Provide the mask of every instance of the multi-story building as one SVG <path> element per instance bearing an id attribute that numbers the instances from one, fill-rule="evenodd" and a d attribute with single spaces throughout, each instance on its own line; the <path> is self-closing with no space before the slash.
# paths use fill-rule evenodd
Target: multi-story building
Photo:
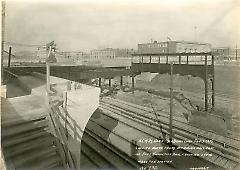
<path id="1" fill-rule="evenodd" d="M 217 61 L 218 60 L 239 60 L 240 54 L 240 49 L 228 47 L 215 47 L 217 48 L 213 48 L 212 51 L 215 53 Z"/>
<path id="2" fill-rule="evenodd" d="M 104 48 L 106 49 L 93 50 L 91 51 L 88 59 L 85 59 L 84 64 L 91 65 L 96 65 L 106 67 L 127 67 L 131 65 L 131 57 L 135 50 L 131 49 L 122 49 Z"/>
<path id="3" fill-rule="evenodd" d="M 69 63 L 82 64 L 82 62 L 87 54 L 81 51 L 73 51 L 71 52 L 58 52 L 56 53 L 56 57 L 58 61 L 58 62 Z"/>
<path id="4" fill-rule="evenodd" d="M 143 54 L 162 53 L 187 53 L 204 52 L 210 52 L 211 50 L 211 44 L 205 43 L 194 42 L 182 41 L 173 41 L 159 42 L 155 41 L 152 43 L 148 43 L 138 44 L 138 53 Z"/>
<path id="5" fill-rule="evenodd" d="M 131 58 L 131 54 L 135 52 L 133 49 L 121 49 L 105 48 L 107 49 L 93 50 L 90 52 L 90 59 L 95 59 L 99 60 L 108 59 L 127 58 Z"/>
<path id="6" fill-rule="evenodd" d="M 230 57 L 230 48 L 228 47 L 216 47 L 218 48 L 213 48 L 212 50 L 216 56 L 215 59 L 218 60 L 228 60 Z"/>

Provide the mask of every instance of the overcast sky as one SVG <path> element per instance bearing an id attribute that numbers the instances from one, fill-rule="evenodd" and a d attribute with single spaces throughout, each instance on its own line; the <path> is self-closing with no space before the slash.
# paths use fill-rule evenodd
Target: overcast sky
<path id="1" fill-rule="evenodd" d="M 68 2 L 63 1 L 51 1 L 51 3 L 46 1 L 34 0 L 31 3 L 26 1 L 21 0 L 21 2 L 9 0 L 6 3 L 6 32 L 5 37 L 6 41 L 27 44 L 45 44 L 55 39 L 58 47 L 62 50 L 80 50 L 87 51 L 93 49 L 109 47 L 116 48 L 132 48 L 137 49 L 137 43 L 150 42 L 151 39 L 159 41 L 166 41 L 168 36 L 173 40 L 197 41 L 210 43 L 214 46 L 235 46 L 237 43 L 240 48 L 240 4 L 238 0 L 234 1 L 228 0 L 163 0 L 159 1 L 155 0 L 118 0 L 107 1 L 101 0 L 95 1 L 91 0 L 79 1 L 68 0 Z"/>

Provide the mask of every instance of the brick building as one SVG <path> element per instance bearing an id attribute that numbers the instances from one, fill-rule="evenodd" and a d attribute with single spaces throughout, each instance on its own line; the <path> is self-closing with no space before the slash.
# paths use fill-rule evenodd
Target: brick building
<path id="1" fill-rule="evenodd" d="M 131 58 L 131 54 L 135 52 L 133 49 L 121 49 L 105 48 L 107 49 L 93 50 L 90 52 L 90 59 L 102 60 L 103 59 L 109 59 L 126 58 Z"/>
<path id="2" fill-rule="evenodd" d="M 181 53 L 188 52 L 186 53 L 204 52 L 210 52 L 211 50 L 211 44 L 205 43 L 194 42 L 182 41 L 173 41 L 159 42 L 155 41 L 152 43 L 148 43 L 138 44 L 138 53 L 144 54 L 159 53 Z"/>
<path id="3" fill-rule="evenodd" d="M 217 61 L 218 60 L 239 60 L 240 54 L 240 49 L 228 47 L 215 47 L 217 48 L 213 48 L 212 51 L 215 53 Z"/>

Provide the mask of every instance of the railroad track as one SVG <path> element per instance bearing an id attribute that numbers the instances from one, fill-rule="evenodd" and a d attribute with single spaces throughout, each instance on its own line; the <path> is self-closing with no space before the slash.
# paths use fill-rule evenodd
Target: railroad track
<path id="1" fill-rule="evenodd" d="M 92 132 L 86 129 L 81 144 L 81 154 L 89 159 L 90 162 L 95 166 L 96 166 L 96 169 L 137 169 L 137 167 L 135 167 L 139 164 L 133 162 L 132 160 L 125 155 L 124 155 L 118 150 L 115 147 L 108 143 L 100 137 Z M 88 167 L 83 167 L 81 168 L 85 169 Z"/>
<path id="2" fill-rule="evenodd" d="M 147 114 L 149 115 L 144 117 L 148 118 L 153 118 L 151 119 L 155 120 L 154 114 L 152 108 L 146 107 L 131 103 L 123 101 L 124 100 L 119 100 L 111 98 L 104 98 L 108 100 L 102 101 L 101 102 L 103 103 L 110 104 L 114 106 L 117 106 L 118 108 L 127 110 L 134 113 L 143 113 L 139 115 L 142 116 Z M 240 149 L 240 139 L 232 136 L 225 136 L 223 142 L 223 139 L 218 140 L 214 141 L 216 142 L 227 147 L 228 147 L 228 143 L 230 148 L 236 148 L 238 152 Z M 185 130 L 183 127 L 186 126 L 188 126 L 192 128 L 194 130 L 192 130 L 188 128 L 188 132 L 191 133 L 196 134 L 196 136 L 200 135 L 201 137 L 201 134 L 199 134 L 200 129 L 190 125 L 185 121 L 173 117 L 173 119 L 175 122 L 176 123 L 175 128 Z M 167 119 L 167 121 L 169 120 L 169 112 L 164 111 L 155 109 L 155 110 L 157 113 L 157 115 L 163 117 Z M 223 137 L 215 133 L 211 131 L 212 132 L 209 131 L 207 135 L 206 133 L 203 137 L 207 138 L 215 136 L 221 138 Z M 163 122 L 163 123 L 168 124 L 168 122 L 167 122 Z M 202 130 L 202 131 L 206 132 L 203 130 Z"/>
<path id="3" fill-rule="evenodd" d="M 222 138 L 222 136 L 218 135 L 213 132 L 208 132 L 202 135 L 200 132 L 205 132 L 205 131 L 190 125 L 187 123 L 183 121 L 173 118 L 174 123 L 175 123 L 174 127 L 177 129 L 186 131 L 189 133 L 194 134 L 197 136 L 203 137 L 203 138 L 207 139 L 211 139 L 215 140 L 214 141 L 222 146 L 224 145 L 225 147 L 235 149 L 233 150 L 239 151 L 240 149 L 240 140 L 235 138 L 227 137 Z M 111 103 L 107 103 L 105 104 L 109 104 L 114 106 L 119 108 L 117 109 L 121 109 L 134 113 L 143 113 L 141 114 L 137 114 L 142 117 L 143 117 L 156 121 L 156 120 L 153 114 L 153 110 L 151 108 L 143 107 L 138 105 L 132 104 L 119 100 L 117 100 L 117 103 L 113 101 L 114 102 L 107 101 Z M 165 121 L 160 122 L 167 125 L 168 125 L 169 117 L 168 113 L 166 112 L 161 111 L 156 114 L 165 120 Z M 215 136 L 223 139 L 213 139 Z M 121 107 L 122 103 L 124 105 L 126 105 Z M 183 127 L 188 126 L 187 129 Z M 104 101 L 101 102 L 104 103 Z"/>
<path id="4" fill-rule="evenodd" d="M 86 128 L 85 132 L 97 141 L 99 142 L 99 146 L 95 148 L 103 148 L 103 153 L 100 151 L 101 149 L 97 152 L 101 154 L 102 156 L 106 157 L 107 160 L 112 163 L 119 164 L 117 160 L 113 158 L 117 156 L 120 161 L 124 160 L 128 164 L 129 168 L 123 168 L 123 166 L 122 165 L 118 166 L 114 165 L 114 168 L 119 169 L 138 169 L 142 167 L 149 167 L 153 165 L 151 163 L 143 164 L 138 162 L 142 159 L 134 154 L 133 150 L 135 150 L 136 146 L 137 146 L 135 142 L 133 142 L 132 137 L 127 137 L 119 133 L 115 132 L 114 132 L 103 124 L 100 123 L 94 120 L 90 119 Z M 167 163 L 159 165 L 161 166 L 160 168 L 165 170 L 172 170 L 177 168 L 168 163 Z M 160 157 L 156 156 L 152 156 L 148 155 L 146 159 L 151 159 L 151 161 L 163 161 Z M 103 138 L 105 133 L 112 134 L 107 138 L 109 139 Z M 113 154 L 114 155 L 105 152 L 106 149 L 111 150 Z M 143 149 L 139 152 L 144 152 L 149 153 L 149 151 Z"/>
<path id="5" fill-rule="evenodd" d="M 145 139 L 150 139 L 155 140 L 160 138 L 158 138 L 159 132 L 160 131 L 156 129 L 148 126 L 147 124 L 138 124 L 140 123 L 135 121 L 137 120 L 131 120 L 128 118 L 124 119 L 126 120 L 119 120 L 122 119 L 115 115 L 109 115 L 109 113 L 104 114 L 103 112 L 104 116 L 111 117 L 112 119 L 116 119 L 118 117 L 119 119 L 118 125 L 125 125 L 125 129 L 129 130 L 134 129 L 135 129 L 135 132 L 130 131 L 130 133 L 128 130 L 129 136 L 129 140 L 134 138 L 136 136 Z M 193 167 L 205 165 L 212 168 L 209 169 L 215 169 L 217 170 L 224 169 L 219 166 L 214 165 L 205 160 L 201 158 L 191 157 L 181 157 L 180 160 L 182 161 L 176 160 L 180 158 L 178 157 L 173 159 L 178 162 L 171 162 L 171 165 L 176 169 L 189 169 L 190 166 L 191 167 Z M 183 155 L 188 152 L 181 148 L 177 150 L 180 151 L 182 155 Z M 159 159 L 165 159 L 165 157 L 160 154 L 161 156 L 160 155 Z M 141 148 L 141 143 L 137 142 L 136 144 L 140 146 Z M 118 130 L 115 129 L 112 133 L 116 133 Z M 185 166 L 186 162 L 188 162 L 188 167 Z M 123 129 L 123 126 L 120 126 L 120 129 Z M 137 131 L 141 132 L 141 134 L 137 133 Z M 200 154 L 204 154 L 202 151 L 201 153 L 197 152 Z M 170 158 L 168 157 L 170 159 L 174 158 L 170 156 Z M 182 139 L 184 138 L 179 138 L 178 136 L 178 139 Z M 180 146 L 185 146 L 186 148 L 186 145 L 182 145 Z M 168 146 L 169 146 L 169 144 L 165 144 Z M 157 145 L 160 146 L 161 146 L 161 144 Z M 151 129 L 151 133 L 150 131 Z"/>
<path id="6" fill-rule="evenodd" d="M 131 124 L 135 121 L 149 129 L 150 128 L 157 130 L 159 133 L 159 123 L 162 123 L 163 126 L 162 126 L 165 131 L 168 132 L 168 121 L 162 121 L 158 122 L 152 117 L 147 116 L 142 114 L 137 114 L 136 111 L 129 111 L 129 108 L 134 107 L 131 105 L 132 106 L 127 105 L 127 109 L 126 109 L 121 108 L 123 107 L 121 101 L 117 100 L 117 103 L 116 101 L 111 103 L 110 101 L 110 104 L 103 101 L 101 103 L 101 107 L 99 107 L 110 114 L 111 112 L 111 116 L 116 117 L 125 121 L 132 120 Z M 239 147 L 237 146 L 232 146 L 231 143 L 224 143 L 225 147 L 223 147 L 222 142 L 223 141 L 218 141 L 215 139 L 213 144 L 209 144 L 208 143 L 209 147 L 214 146 L 215 149 L 210 151 L 214 155 L 211 159 L 207 160 L 209 161 L 220 166 L 224 168 L 229 169 L 229 167 L 233 167 L 239 164 Z M 174 129 L 175 137 L 177 137 L 184 140 L 189 139 L 196 139 L 197 136 L 199 139 L 212 140 L 212 137 L 201 134 L 196 135 L 196 131 L 198 134 L 198 131 L 191 130 L 191 125 L 189 129 L 184 129 L 180 127 L 178 127 L 182 125 L 179 124 L 179 126 L 174 126 Z M 140 112 L 141 111 L 143 110 L 138 108 Z M 162 119 L 163 116 L 159 115 Z M 176 121 L 172 123 L 176 123 Z M 124 104 L 126 104 L 125 101 Z M 196 127 L 195 130 L 197 130 Z"/>

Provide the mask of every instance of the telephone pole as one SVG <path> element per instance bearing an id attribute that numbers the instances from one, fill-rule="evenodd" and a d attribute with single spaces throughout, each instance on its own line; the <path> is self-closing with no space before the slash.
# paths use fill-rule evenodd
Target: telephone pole
<path id="1" fill-rule="evenodd" d="M 47 44 L 46 45 L 46 56 L 47 54 L 46 59 L 46 80 L 47 92 L 50 92 L 50 64 L 55 63 L 56 61 L 55 55 L 54 55 L 52 51 L 55 50 L 56 46 L 53 40 L 52 42 L 51 42 Z"/>
<path id="2" fill-rule="evenodd" d="M 172 126 L 173 112 L 173 64 L 171 61 L 170 66 L 170 112 L 169 127 L 169 136 L 170 144 L 172 144 L 173 132 Z"/>
<path id="3" fill-rule="evenodd" d="M 4 46 L 5 36 L 4 38 L 5 32 L 5 0 L 2 0 L 2 30 L 1 34 L 2 38 L 1 51 L 1 85 L 3 82 L 3 58 L 4 50 Z"/>

